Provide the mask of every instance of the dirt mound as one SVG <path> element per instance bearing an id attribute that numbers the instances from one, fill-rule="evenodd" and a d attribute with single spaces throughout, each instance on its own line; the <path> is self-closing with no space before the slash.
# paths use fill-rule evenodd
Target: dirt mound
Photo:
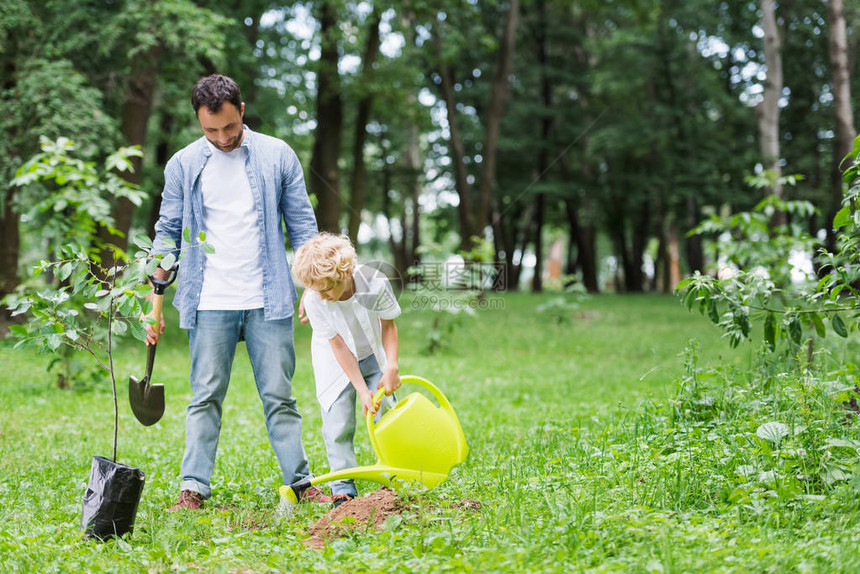
<path id="1" fill-rule="evenodd" d="M 361 497 L 346 502 L 328 512 L 309 528 L 310 537 L 303 541 L 307 548 L 321 549 L 325 547 L 327 540 L 332 540 L 341 536 L 350 531 L 359 531 L 374 527 L 379 529 L 389 516 L 401 514 L 403 504 L 396 496 L 393 490 L 383 487 L 378 490 Z"/>

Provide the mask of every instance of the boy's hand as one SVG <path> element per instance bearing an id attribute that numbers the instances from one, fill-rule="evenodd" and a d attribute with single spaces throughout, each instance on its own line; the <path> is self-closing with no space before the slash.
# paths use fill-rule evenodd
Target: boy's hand
<path id="1" fill-rule="evenodd" d="M 375 415 L 377 411 L 373 404 L 373 397 L 371 392 L 369 389 L 365 389 L 365 391 L 360 394 L 360 398 L 362 405 L 363 415 L 366 416 L 368 412 Z"/>
<path id="2" fill-rule="evenodd" d="M 302 293 L 299 303 L 298 310 L 297 309 L 299 319 L 301 324 L 306 324 L 310 322 L 309 318 L 305 313 L 305 309 L 304 300 L 307 293 L 307 288 Z"/>
<path id="3" fill-rule="evenodd" d="M 401 382 L 399 374 L 399 370 L 397 365 L 386 365 L 384 373 L 382 378 L 381 383 L 386 395 L 390 395 L 401 386 Z"/>

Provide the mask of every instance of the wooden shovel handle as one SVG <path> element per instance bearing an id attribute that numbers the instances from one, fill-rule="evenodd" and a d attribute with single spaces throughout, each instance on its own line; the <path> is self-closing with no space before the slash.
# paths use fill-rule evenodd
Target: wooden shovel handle
<path id="1" fill-rule="evenodd" d="M 163 310 L 163 295 L 159 294 L 153 294 L 152 297 L 153 308 L 152 315 L 156 322 L 156 328 L 160 324 Z"/>

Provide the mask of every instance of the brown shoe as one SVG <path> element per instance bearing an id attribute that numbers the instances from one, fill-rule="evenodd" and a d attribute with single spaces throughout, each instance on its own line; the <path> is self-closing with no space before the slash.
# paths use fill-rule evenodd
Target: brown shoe
<path id="1" fill-rule="evenodd" d="M 322 490 L 315 486 L 311 486 L 304 490 L 299 498 L 299 502 L 308 502 L 325 503 L 327 504 L 332 502 L 332 498 L 324 493 Z"/>
<path id="2" fill-rule="evenodd" d="M 173 512 L 183 508 L 191 510 L 200 510 L 204 505 L 204 499 L 202 495 L 197 492 L 190 490 L 181 490 L 178 502 L 169 508 L 167 512 Z"/>

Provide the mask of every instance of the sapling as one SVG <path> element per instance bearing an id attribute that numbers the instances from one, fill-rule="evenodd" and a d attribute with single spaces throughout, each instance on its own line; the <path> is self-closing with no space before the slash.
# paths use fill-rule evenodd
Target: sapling
<path id="1" fill-rule="evenodd" d="M 146 298 L 151 290 L 147 280 L 159 266 L 169 270 L 175 263 L 176 253 L 149 258 L 152 243 L 147 236 L 137 236 L 133 243 L 139 249 L 131 258 L 121 250 L 98 241 L 98 229 L 113 231 L 109 198 L 126 197 L 139 205 L 142 195 L 138 188 L 119 177 L 115 172 L 131 170 L 130 156 L 137 154 L 127 148 L 108 157 L 103 171 L 98 171 L 94 164 L 77 160 L 70 155 L 75 148 L 67 139 L 56 142 L 43 141 L 43 151 L 19 169 L 13 185 L 39 187 L 34 192 L 42 198 L 34 206 L 33 217 L 42 216 L 48 237 L 49 257 L 35 266 L 30 281 L 4 300 L 13 315 L 27 316 L 27 324 L 12 326 L 9 331 L 20 340 L 16 346 L 31 345 L 51 354 L 67 348 L 85 353 L 109 375 L 112 387 L 114 424 L 112 457 L 113 467 L 107 468 L 105 459 L 94 457 L 89 489 L 84 497 L 83 525 L 87 536 L 105 538 L 131 531 L 144 478 L 140 470 L 117 463 L 119 411 L 114 357 L 115 337 L 129 334 L 143 343 L 147 335 L 140 319 L 148 310 Z M 118 481 L 135 481 L 132 506 L 124 507 L 108 496 L 101 496 L 115 475 Z M 107 249 L 112 250 L 111 267 L 103 267 L 101 254 Z M 195 246 L 212 250 L 201 233 Z M 186 243 L 190 244 L 190 231 L 185 229 Z M 129 491 L 124 487 L 114 487 L 119 492 Z"/>

